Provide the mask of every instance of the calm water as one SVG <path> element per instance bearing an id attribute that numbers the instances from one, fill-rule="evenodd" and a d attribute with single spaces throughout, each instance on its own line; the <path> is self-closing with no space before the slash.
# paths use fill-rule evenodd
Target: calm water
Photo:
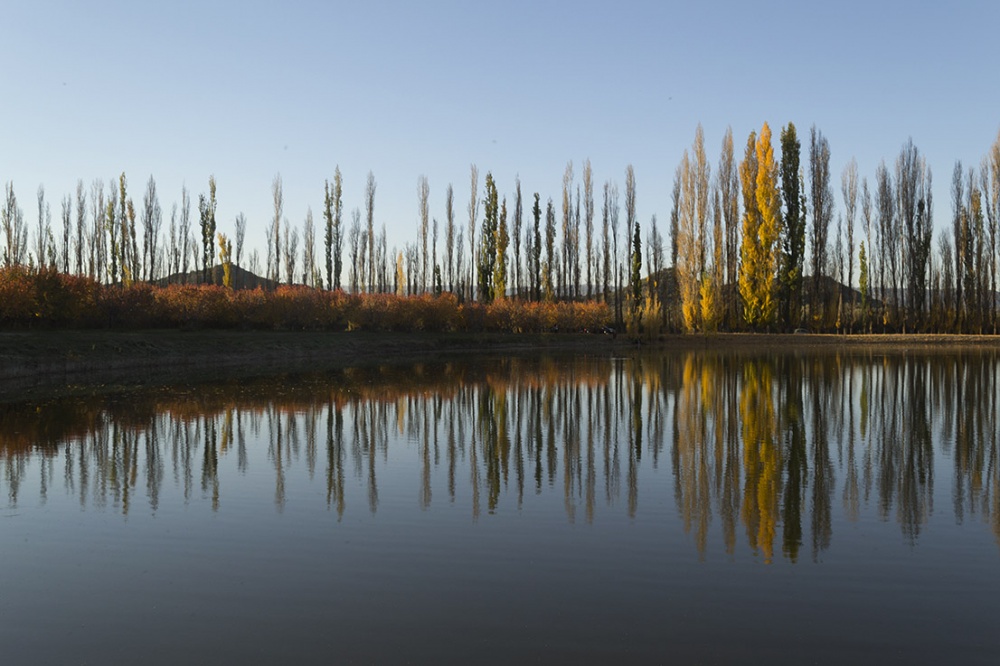
<path id="1" fill-rule="evenodd" d="M 131 396 L 0 407 L 0 662 L 5 664 L 120 663 L 448 663 L 489 662 L 588 663 L 997 663 L 1000 656 L 1000 494 L 998 357 L 995 353 L 760 355 L 686 353 L 613 358 L 523 358 L 361 369 L 227 385 L 189 387 Z"/>

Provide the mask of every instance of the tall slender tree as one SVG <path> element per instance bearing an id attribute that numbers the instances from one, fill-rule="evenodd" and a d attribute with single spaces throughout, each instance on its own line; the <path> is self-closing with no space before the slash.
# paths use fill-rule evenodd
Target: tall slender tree
<path id="1" fill-rule="evenodd" d="M 498 200 L 497 190 L 491 172 L 487 172 L 485 181 L 484 208 L 480 245 L 480 256 L 478 270 L 478 294 L 480 302 L 489 303 L 494 299 L 494 271 L 497 259 Z"/>
<path id="2" fill-rule="evenodd" d="M 740 166 L 740 172 L 744 198 L 742 257 L 742 270 L 739 285 L 744 305 L 744 317 L 749 325 L 756 328 L 773 324 L 776 311 L 777 255 L 777 244 L 780 232 L 780 196 L 778 192 L 778 168 L 774 161 L 770 128 L 764 122 L 759 139 L 752 131 L 749 137 L 745 157 Z"/>
<path id="3" fill-rule="evenodd" d="M 470 164 L 470 198 L 468 206 L 468 235 L 470 266 L 470 270 L 468 288 L 470 301 L 473 297 L 473 289 L 475 288 L 476 282 L 474 273 L 477 267 L 476 254 L 475 234 L 479 203 L 478 200 L 478 167 L 474 164 Z"/>
<path id="4" fill-rule="evenodd" d="M 269 237 L 268 254 L 269 277 L 276 285 L 280 280 L 281 236 L 281 223 L 283 215 L 283 187 L 280 173 L 275 175 L 272 184 L 273 215 Z"/>
<path id="5" fill-rule="evenodd" d="M 825 312 L 823 306 L 827 297 L 823 289 L 823 277 L 827 275 L 828 239 L 829 228 L 833 215 L 833 197 L 830 181 L 830 150 L 828 142 L 821 132 L 813 125 L 810 132 L 810 151 L 809 160 L 812 218 L 811 236 L 812 278 L 813 285 L 812 304 L 815 309 L 819 304 L 821 312 Z"/>
<path id="6" fill-rule="evenodd" d="M 855 239 L 854 232 L 858 201 L 858 168 L 856 159 L 852 158 L 843 171 L 841 189 L 844 205 L 844 211 L 846 226 L 847 260 L 847 285 L 851 290 L 849 321 L 849 329 L 853 329 L 854 309 L 854 257 Z"/>
<path id="7" fill-rule="evenodd" d="M 143 229 L 143 262 L 145 269 L 143 277 L 146 280 L 152 280 L 158 277 L 156 264 L 159 253 L 159 239 L 162 222 L 162 212 L 158 198 L 155 181 L 152 174 L 147 182 L 146 189 L 143 200 L 143 208 L 141 218 L 141 222 Z"/>
<path id="8" fill-rule="evenodd" d="M 501 201 L 498 221 L 495 234 L 496 255 L 493 276 L 493 298 L 506 298 L 508 274 L 507 267 L 508 258 L 509 236 L 507 221 L 507 209 L 506 196 Z"/>
<path id="9" fill-rule="evenodd" d="M 780 263 L 779 287 L 782 295 L 781 301 L 782 309 L 781 315 L 784 325 L 789 328 L 794 328 L 800 323 L 801 311 L 801 292 L 805 253 L 806 221 L 805 212 L 801 206 L 801 193 L 799 188 L 800 158 L 801 145 L 797 137 L 796 128 L 790 121 L 781 131 L 781 158 L 780 165 L 782 196 L 784 203 L 782 235 L 782 259 Z"/>
<path id="10" fill-rule="evenodd" d="M 595 258 L 594 253 L 594 213 L 593 180 L 591 163 L 588 158 L 584 163 L 583 170 L 583 178 L 585 223 L 586 283 L 586 297 L 589 301 L 593 295 Z"/>
<path id="11" fill-rule="evenodd" d="M 511 244 L 513 249 L 512 273 L 513 281 L 513 295 L 518 298 L 521 296 L 522 282 L 521 248 L 523 208 L 520 178 L 516 176 L 515 181 L 515 193 L 514 197 Z"/>
<path id="12" fill-rule="evenodd" d="M 429 274 L 430 270 L 428 252 L 428 237 L 430 229 L 430 221 L 428 199 L 429 201 L 429 185 L 427 177 L 422 175 L 418 180 L 418 209 L 420 221 L 419 233 L 420 239 L 421 264 L 420 271 L 420 291 L 427 292 L 429 285 Z"/>
<path id="13" fill-rule="evenodd" d="M 725 299 L 725 314 L 728 325 L 733 328 L 737 325 L 738 309 L 738 291 L 735 287 L 737 281 L 740 247 L 739 229 L 740 225 L 739 205 L 740 187 L 740 179 L 734 152 L 734 145 L 731 127 L 727 129 L 723 139 L 719 162 L 718 173 L 719 192 L 724 228 L 724 237 L 725 275 L 722 281 L 731 287 L 725 291 L 730 296 Z"/>
<path id="14" fill-rule="evenodd" d="M 82 179 L 77 181 L 76 194 L 76 231 L 74 247 L 74 254 L 75 258 L 74 265 L 76 275 L 85 275 L 85 259 L 87 252 L 86 211 L 86 195 Z"/>
<path id="15" fill-rule="evenodd" d="M 447 279 L 449 292 L 455 292 L 456 288 L 455 283 L 455 266 L 454 261 L 456 233 L 454 210 L 454 196 L 452 184 L 449 183 L 446 190 L 446 200 L 445 212 L 446 216 L 445 237 L 445 258 Z"/>
<path id="16" fill-rule="evenodd" d="M 695 184 L 696 172 L 686 149 L 676 173 L 680 183 L 677 215 L 675 272 L 681 304 L 681 314 L 685 330 L 694 331 L 699 324 L 700 306 L 699 300 L 701 275 L 699 270 L 698 243 L 697 197 Z"/>
<path id="17" fill-rule="evenodd" d="M 370 170 L 366 182 L 365 197 L 367 232 L 368 266 L 367 287 L 369 292 L 375 292 L 376 270 L 375 228 L 374 213 L 375 195 L 377 185 L 373 174 Z"/>

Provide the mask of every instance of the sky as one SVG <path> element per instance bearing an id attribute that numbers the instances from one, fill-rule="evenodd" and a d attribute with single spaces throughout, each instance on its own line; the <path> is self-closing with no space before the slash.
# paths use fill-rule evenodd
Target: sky
<path id="1" fill-rule="evenodd" d="M 638 217 L 645 230 L 653 214 L 666 231 L 673 175 L 700 122 L 713 169 L 728 126 L 740 155 L 749 133 L 768 123 L 776 137 L 787 122 L 796 124 L 806 164 L 809 128 L 815 125 L 829 141 L 837 211 L 841 211 L 840 173 L 853 157 L 870 182 L 881 159 L 891 166 L 910 137 L 934 173 L 935 227 L 950 225 L 949 189 L 956 160 L 976 168 L 1000 132 L 999 48 L 1000 4 L 994 0 L 787 2 L 472 1 L 258 2 L 253 0 L 144 2 L 4 0 L 4 34 L 0 41 L 0 182 L 12 183 L 32 232 L 37 218 L 36 188 L 43 184 L 57 225 L 61 200 L 77 186 L 126 174 L 133 199 L 139 203 L 148 177 L 155 177 L 166 228 L 185 184 L 195 203 L 213 174 L 218 185 L 218 230 L 232 235 L 238 212 L 248 217 L 247 246 L 265 254 L 265 233 L 273 214 L 271 184 L 281 174 L 285 217 L 300 229 L 309 208 L 320 222 L 324 184 L 339 166 L 343 176 L 345 212 L 361 208 L 368 171 L 377 180 L 375 222 L 386 229 L 389 247 L 416 242 L 419 221 L 417 183 L 422 175 L 430 182 L 430 214 L 444 224 L 446 186 L 454 185 L 457 220 L 466 223 L 472 163 L 478 167 L 480 198 L 486 173 L 492 172 L 501 196 L 511 197 L 519 176 L 528 217 L 533 192 L 560 205 L 563 174 L 569 161 L 580 184 L 584 159 L 592 162 L 598 211 L 602 184 L 611 179 L 623 190 L 626 166 L 635 169 Z"/>

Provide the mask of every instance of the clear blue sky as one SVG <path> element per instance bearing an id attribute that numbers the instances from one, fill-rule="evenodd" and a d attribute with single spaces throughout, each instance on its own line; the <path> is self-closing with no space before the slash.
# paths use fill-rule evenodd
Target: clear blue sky
<path id="1" fill-rule="evenodd" d="M 891 165 L 909 136 L 935 172 L 935 225 L 942 229 L 951 218 L 948 190 L 955 161 L 976 167 L 1000 130 L 999 47 L 1000 3 L 990 0 L 931 2 L 515 2 L 137 2 L 6 0 L 0 44 L 0 182 L 12 181 L 33 231 L 36 187 L 44 183 L 57 225 L 61 197 L 73 191 L 77 180 L 111 179 L 124 170 L 137 203 L 149 175 L 155 176 L 166 219 L 185 182 L 196 200 L 212 173 L 218 182 L 219 230 L 232 233 L 234 216 L 242 210 L 249 219 L 247 244 L 263 251 L 265 228 L 272 215 L 270 184 L 279 171 L 285 186 L 285 216 L 300 226 L 309 206 L 320 220 L 323 186 L 338 164 L 344 176 L 346 210 L 362 207 L 365 178 L 370 169 L 377 179 L 376 224 L 387 228 L 390 247 L 416 240 L 418 177 L 429 177 L 431 214 L 443 224 L 445 187 L 454 184 L 459 221 L 466 220 L 470 163 L 493 173 L 501 193 L 511 195 L 518 174 L 527 200 L 535 190 L 559 203 L 563 170 L 571 159 L 580 183 L 583 159 L 591 159 L 597 188 L 609 178 L 623 186 L 626 165 L 635 165 L 639 219 L 645 227 L 654 213 L 665 231 L 673 172 L 701 122 L 714 169 L 725 128 L 731 125 L 739 152 L 748 134 L 767 121 L 775 132 L 792 120 L 805 140 L 813 123 L 829 138 L 838 208 L 841 171 L 853 155 L 870 181 L 880 159 Z"/>

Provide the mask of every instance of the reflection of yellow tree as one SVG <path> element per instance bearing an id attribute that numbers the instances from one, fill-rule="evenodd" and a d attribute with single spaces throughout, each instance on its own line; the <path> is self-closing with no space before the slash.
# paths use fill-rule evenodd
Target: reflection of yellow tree
<path id="1" fill-rule="evenodd" d="M 777 439 L 771 365 L 760 360 L 747 362 L 744 367 L 740 406 L 742 421 L 745 478 L 742 514 L 751 547 L 762 552 L 768 563 L 772 559 L 781 487 L 781 454 Z"/>
<path id="2" fill-rule="evenodd" d="M 685 358 L 680 389 L 677 398 L 677 410 L 676 437 L 673 450 L 674 456 L 675 491 L 683 522 L 685 532 L 690 532 L 694 528 L 696 545 L 701 556 L 705 555 L 708 531 L 711 520 L 711 465 L 706 434 L 706 406 L 711 405 L 714 394 L 714 375 L 702 356 L 691 353 Z"/>

